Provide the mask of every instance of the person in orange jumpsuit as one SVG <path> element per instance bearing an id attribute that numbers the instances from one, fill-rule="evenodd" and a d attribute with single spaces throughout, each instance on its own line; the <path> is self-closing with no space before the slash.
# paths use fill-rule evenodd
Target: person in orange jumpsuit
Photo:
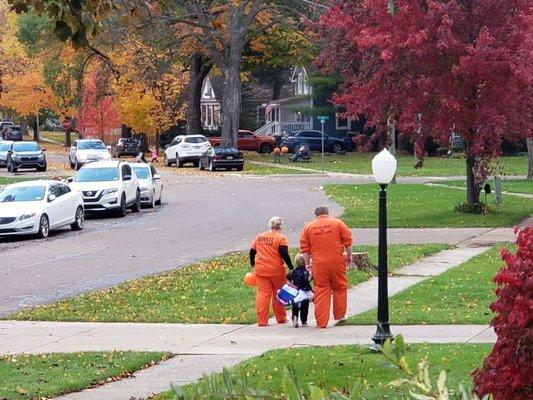
<path id="1" fill-rule="evenodd" d="M 269 222 L 269 231 L 262 233 L 256 237 L 251 246 L 250 253 L 250 262 L 257 279 L 256 302 L 257 321 L 259 326 L 265 326 L 268 324 L 269 312 L 269 305 L 271 301 L 275 317 L 278 323 L 285 323 L 287 320 L 285 307 L 276 300 L 277 291 L 286 283 L 286 274 L 284 263 L 285 262 L 290 270 L 294 269 L 288 250 L 288 239 L 281 232 L 283 223 L 281 218 L 277 217 L 272 217 Z"/>
<path id="2" fill-rule="evenodd" d="M 318 328 L 326 328 L 329 320 L 331 298 L 333 295 L 333 311 L 334 319 L 341 320 L 345 318 L 347 307 L 347 291 L 348 287 L 347 272 L 347 266 L 351 263 L 352 253 L 352 234 L 343 221 L 330 217 L 328 207 L 319 207 L 315 209 L 316 219 L 305 226 L 300 236 L 300 250 L 304 255 L 307 267 L 311 268 L 310 262 L 312 258 L 312 275 L 315 283 L 314 290 L 315 317 Z"/>

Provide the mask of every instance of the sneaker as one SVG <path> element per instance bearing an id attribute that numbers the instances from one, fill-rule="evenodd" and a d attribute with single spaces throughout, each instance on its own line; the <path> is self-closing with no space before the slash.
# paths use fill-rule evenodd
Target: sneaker
<path id="1" fill-rule="evenodd" d="M 298 318 L 299 317 L 293 316 L 292 317 L 292 322 L 294 327 L 297 328 L 299 327 Z"/>
<path id="2" fill-rule="evenodd" d="M 309 325 L 306 323 L 302 323 L 301 325 L 302 327 L 306 327 Z"/>

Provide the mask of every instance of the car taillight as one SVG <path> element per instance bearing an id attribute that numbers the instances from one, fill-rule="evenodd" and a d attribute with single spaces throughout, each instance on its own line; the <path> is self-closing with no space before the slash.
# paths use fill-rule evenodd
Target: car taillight
<path id="1" fill-rule="evenodd" d="M 222 159 L 222 156 L 218 155 L 216 155 L 215 154 L 214 159 Z"/>

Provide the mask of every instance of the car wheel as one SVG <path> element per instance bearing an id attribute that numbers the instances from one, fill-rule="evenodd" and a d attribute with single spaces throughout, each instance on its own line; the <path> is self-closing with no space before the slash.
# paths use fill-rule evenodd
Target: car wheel
<path id="1" fill-rule="evenodd" d="M 74 163 L 71 161 L 70 156 L 69 158 L 69 164 L 71 169 L 74 169 L 75 167 Z"/>
<path id="2" fill-rule="evenodd" d="M 197 161 L 193 161 L 193 166 L 195 167 L 199 167 L 199 160 L 195 160 Z"/>
<path id="3" fill-rule="evenodd" d="M 84 212 L 83 207 L 79 206 L 76 211 L 75 216 L 75 221 L 74 223 L 70 225 L 72 230 L 74 231 L 78 231 L 83 229 L 84 227 Z"/>
<path id="4" fill-rule="evenodd" d="M 205 168 L 202 163 L 200 159 L 198 162 L 198 167 L 200 170 L 204 170 Z"/>
<path id="5" fill-rule="evenodd" d="M 43 167 L 39 167 L 38 166 L 37 171 L 41 172 L 45 172 L 47 170 L 47 166 L 46 163 Z"/>
<path id="6" fill-rule="evenodd" d="M 166 153 L 164 156 L 164 164 L 166 167 L 170 167 L 171 166 L 171 162 L 168 159 Z"/>
<path id="7" fill-rule="evenodd" d="M 268 154 L 272 152 L 272 147 L 271 145 L 267 143 L 262 143 L 259 149 L 259 153 Z"/>
<path id="8" fill-rule="evenodd" d="M 48 216 L 44 214 L 40 217 L 39 226 L 39 230 L 37 234 L 39 238 L 43 239 L 48 237 L 50 229 Z"/>
<path id="9" fill-rule="evenodd" d="M 122 194 L 120 204 L 120 206 L 115 214 L 119 217 L 125 217 L 127 210 L 126 198 L 124 194 Z"/>
<path id="10" fill-rule="evenodd" d="M 183 167 L 183 161 L 181 161 L 177 153 L 176 155 L 176 167 L 179 168 Z"/>
<path id="11" fill-rule="evenodd" d="M 141 208 L 141 203 L 140 192 L 138 191 L 137 190 L 136 195 L 135 201 L 133 204 L 131 208 L 132 212 L 136 213 L 140 212 Z"/>
<path id="12" fill-rule="evenodd" d="M 161 205 L 162 203 L 162 195 L 163 191 L 162 189 L 160 195 L 159 199 L 155 201 L 155 205 Z"/>
<path id="13" fill-rule="evenodd" d="M 243 171 L 243 166 L 240 166 L 235 169 L 238 171 Z"/>
<path id="14" fill-rule="evenodd" d="M 80 169 L 80 166 L 77 159 L 75 159 L 74 169 L 77 171 Z"/>
<path id="15" fill-rule="evenodd" d="M 213 172 L 217 170 L 216 169 L 215 165 L 213 161 L 209 161 L 209 171 Z"/>
<path id="16" fill-rule="evenodd" d="M 342 149 L 342 145 L 338 144 L 334 144 L 333 147 L 333 152 L 337 153 L 337 154 L 342 152 L 343 148 Z"/>

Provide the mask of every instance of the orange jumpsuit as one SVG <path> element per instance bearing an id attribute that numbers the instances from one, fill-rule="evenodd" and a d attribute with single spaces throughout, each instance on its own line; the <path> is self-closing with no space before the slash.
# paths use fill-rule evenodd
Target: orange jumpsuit
<path id="1" fill-rule="evenodd" d="M 313 262 L 312 275 L 315 283 L 314 290 L 315 316 L 318 328 L 323 328 L 327 327 L 330 315 L 330 307 L 331 297 L 333 294 L 333 313 L 336 320 L 340 319 L 346 314 L 347 306 L 347 293 L 348 283 L 346 271 L 347 264 L 344 249 L 352 246 L 352 233 L 341 220 L 333 218 L 328 215 L 321 215 L 305 226 L 300 237 L 300 251 L 311 255 Z"/>
<path id="2" fill-rule="evenodd" d="M 281 288 L 286 282 L 286 273 L 283 260 L 279 252 L 279 246 L 288 246 L 288 239 L 278 231 L 270 231 L 258 235 L 250 247 L 256 251 L 254 271 L 257 279 L 256 304 L 257 320 L 259 326 L 266 326 L 268 322 L 269 312 L 269 303 L 272 302 L 272 306 L 277 323 L 286 323 L 286 311 L 283 305 L 279 303 L 276 299 L 277 290 Z"/>

